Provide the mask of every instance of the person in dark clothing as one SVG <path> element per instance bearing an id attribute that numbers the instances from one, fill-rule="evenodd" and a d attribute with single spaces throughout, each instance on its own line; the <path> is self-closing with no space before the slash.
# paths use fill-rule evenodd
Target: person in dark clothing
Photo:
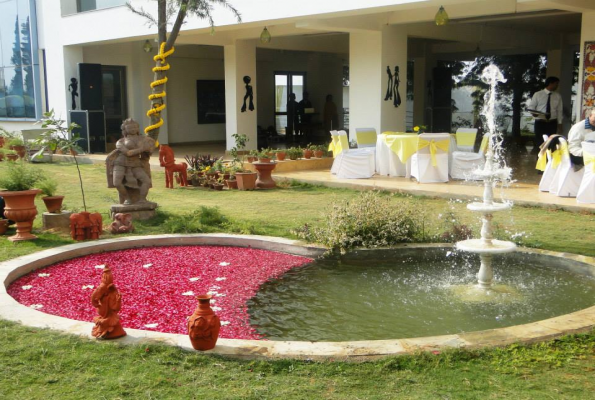
<path id="1" fill-rule="evenodd" d="M 308 91 L 303 93 L 303 98 L 298 104 L 299 115 L 300 123 L 299 130 L 303 133 L 307 135 L 311 130 L 312 118 L 312 114 L 307 114 L 306 109 L 312 109 L 312 103 L 309 99 L 309 95 Z"/>
<path id="2" fill-rule="evenodd" d="M 289 100 L 287 104 L 287 134 L 286 132 L 288 138 L 293 138 L 299 126 L 299 105 L 296 100 L 296 95 L 293 93 L 289 93 Z"/>

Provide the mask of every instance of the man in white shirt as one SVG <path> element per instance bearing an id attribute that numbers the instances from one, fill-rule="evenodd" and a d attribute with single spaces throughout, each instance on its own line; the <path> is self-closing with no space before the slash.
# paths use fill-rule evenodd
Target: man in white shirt
<path id="1" fill-rule="evenodd" d="M 595 108 L 588 112 L 587 113 L 587 118 L 576 123 L 569 132 L 568 139 L 568 145 L 572 164 L 576 166 L 584 166 L 582 143 L 585 139 L 585 136 L 595 130 Z"/>
<path id="2" fill-rule="evenodd" d="M 539 91 L 534 94 L 529 104 L 528 109 L 535 118 L 534 132 L 535 136 L 533 152 L 536 153 L 543 142 L 543 135 L 562 134 L 563 103 L 560 94 L 556 92 L 559 85 L 559 78 L 551 76 L 546 79 L 545 84 L 545 89 Z"/>

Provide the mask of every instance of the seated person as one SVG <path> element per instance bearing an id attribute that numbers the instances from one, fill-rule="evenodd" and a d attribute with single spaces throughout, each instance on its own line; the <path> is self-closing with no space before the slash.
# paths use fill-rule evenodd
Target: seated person
<path id="1" fill-rule="evenodd" d="M 581 143 L 585 140 L 585 136 L 589 133 L 595 131 L 595 107 L 589 112 L 587 112 L 588 117 L 584 120 L 582 120 L 575 124 L 571 129 L 568 136 L 569 151 L 572 164 L 576 166 L 584 166 L 582 145 Z"/>

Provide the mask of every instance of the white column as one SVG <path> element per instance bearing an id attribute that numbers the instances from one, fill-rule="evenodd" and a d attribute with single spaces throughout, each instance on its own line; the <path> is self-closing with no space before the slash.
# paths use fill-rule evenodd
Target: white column
<path id="1" fill-rule="evenodd" d="M 257 97 L 256 62 L 256 43 L 252 40 L 237 40 L 234 45 L 225 45 L 224 50 L 225 84 L 226 108 L 226 147 L 229 151 L 235 144 L 232 135 L 238 133 L 247 135 L 249 139 L 247 145 L 247 149 L 257 149 L 257 115 L 258 105 L 256 101 Z M 243 80 L 243 76 L 249 76 L 251 80 L 250 84 L 253 88 L 253 92 L 255 111 L 249 111 L 241 112 L 244 96 L 246 92 L 245 84 Z"/>
<path id="2" fill-rule="evenodd" d="M 407 48 L 407 34 L 403 27 L 388 26 L 377 32 L 364 32 L 350 33 L 350 139 L 355 138 L 355 128 L 375 128 L 377 132 L 390 131 L 404 131 L 406 114 Z M 396 109 L 392 100 L 384 101 L 388 84 L 387 66 L 393 75 L 395 71 L 395 66 L 399 67 L 401 105 Z"/>
<path id="3" fill-rule="evenodd" d="M 583 95 L 583 78 L 584 70 L 583 72 L 584 58 L 585 42 L 590 41 L 595 41 L 595 26 L 592 22 L 595 18 L 595 10 L 590 12 L 584 12 L 582 15 L 581 36 L 580 43 L 580 55 L 579 68 L 578 85 L 576 107 L 577 120 L 581 120 L 582 116 L 581 112 L 582 110 Z"/>

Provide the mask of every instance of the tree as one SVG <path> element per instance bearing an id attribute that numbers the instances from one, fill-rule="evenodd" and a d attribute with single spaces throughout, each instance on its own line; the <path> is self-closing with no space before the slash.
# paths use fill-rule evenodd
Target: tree
<path id="1" fill-rule="evenodd" d="M 149 97 L 151 101 L 151 109 L 146 113 L 151 119 L 151 125 L 145 129 L 145 133 L 156 141 L 163 121 L 160 114 L 165 107 L 164 101 L 165 93 L 163 86 L 167 81 L 167 72 L 170 67 L 166 58 L 173 53 L 175 43 L 182 25 L 189 14 L 208 21 L 212 29 L 214 29 L 214 21 L 212 17 L 213 6 L 218 5 L 228 8 L 236 17 L 238 22 L 242 22 L 239 12 L 225 0 L 156 0 L 158 5 L 157 18 L 142 8 L 134 8 L 128 1 L 127 6 L 132 12 L 145 18 L 151 26 L 157 26 L 159 47 L 159 53 L 154 58 L 156 65 L 153 69 L 155 80 L 151 83 L 152 93 Z M 169 36 L 167 30 L 171 20 L 175 16 Z"/>

